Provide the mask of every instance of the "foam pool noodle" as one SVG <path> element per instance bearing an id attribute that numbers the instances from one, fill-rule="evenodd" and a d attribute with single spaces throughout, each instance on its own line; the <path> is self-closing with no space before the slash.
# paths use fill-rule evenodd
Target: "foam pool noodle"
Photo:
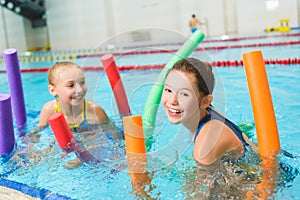
<path id="1" fill-rule="evenodd" d="M 74 151 L 79 158 L 84 162 L 91 163 L 95 163 L 99 161 L 101 161 L 92 156 L 91 154 L 87 149 L 83 147 L 77 142 L 72 133 L 65 119 L 63 114 L 60 112 L 51 115 L 48 119 L 49 124 L 60 147 L 62 149 L 68 153 Z"/>
<path id="2" fill-rule="evenodd" d="M 271 95 L 266 72 L 263 56 L 261 51 L 257 50 L 255 51 L 247 52 L 242 55 L 244 64 L 250 97 L 256 129 L 256 133 L 258 141 L 258 147 L 259 153 L 262 158 L 261 167 L 263 171 L 260 181 L 257 185 L 255 191 L 250 190 L 246 192 L 247 199 L 268 199 L 274 197 L 273 194 L 277 185 L 278 163 L 276 157 L 280 149 L 280 145 L 278 132 Z"/>
<path id="3" fill-rule="evenodd" d="M 130 115 L 130 109 L 126 93 L 123 84 L 120 74 L 112 54 L 106 54 L 101 57 L 101 61 L 108 78 L 115 97 L 119 112 L 121 116 L 125 116 Z"/>
<path id="4" fill-rule="evenodd" d="M 147 165 L 146 149 L 145 145 L 142 118 L 139 114 L 135 116 L 124 116 L 123 119 L 124 133 L 125 137 L 126 153 L 128 164 L 129 173 L 131 178 L 131 183 L 135 191 L 144 193 L 145 185 L 147 185 L 151 182 L 151 178 L 148 173 L 145 169 Z"/>
<path id="5" fill-rule="evenodd" d="M 26 122 L 26 114 L 24 96 L 23 92 L 21 76 L 18 58 L 17 51 L 16 49 L 7 49 L 3 51 L 3 56 L 6 68 L 6 71 L 8 79 L 11 97 L 12 102 L 13 112 L 15 118 L 16 124 L 19 127 L 24 126 Z"/>
<path id="6" fill-rule="evenodd" d="M 15 141 L 14 130 L 12 114 L 11 99 L 10 95 L 6 94 L 0 94 L 0 156 L 4 156 L 2 157 L 6 159 L 10 156 L 9 155 L 13 150 L 15 145 Z"/>
<path id="7" fill-rule="evenodd" d="M 246 73 L 246 78 L 248 83 L 248 87 L 251 101 L 255 124 L 258 141 L 258 146 L 260 155 L 264 157 L 273 157 L 280 149 L 280 144 L 278 132 L 274 110 L 272 101 L 271 94 L 268 82 L 266 70 L 263 59 L 262 52 L 257 50 L 245 53 L 243 55 L 244 68 Z"/>
<path id="8" fill-rule="evenodd" d="M 124 133 L 125 137 L 126 151 L 128 153 L 141 154 L 145 154 L 146 152 L 146 150 L 144 140 L 144 136 L 142 122 L 142 118 L 140 115 L 137 115 L 133 116 L 124 116 L 123 119 Z"/>

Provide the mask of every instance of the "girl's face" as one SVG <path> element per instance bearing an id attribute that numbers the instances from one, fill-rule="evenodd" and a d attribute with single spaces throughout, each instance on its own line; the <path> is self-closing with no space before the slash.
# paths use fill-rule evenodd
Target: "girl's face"
<path id="1" fill-rule="evenodd" d="M 166 79 L 162 96 L 162 103 L 166 112 L 168 116 L 169 121 L 174 124 L 183 123 L 188 123 L 192 121 L 199 121 L 200 113 L 199 105 L 199 101 L 201 97 L 198 91 L 197 87 L 195 83 L 195 77 L 189 73 L 173 70 L 169 72 L 169 73 Z"/>
<path id="2" fill-rule="evenodd" d="M 55 96 L 57 96 L 61 103 L 64 103 L 72 105 L 72 106 L 81 105 L 83 101 L 87 91 L 87 88 L 83 71 L 77 68 L 73 67 L 74 68 L 68 68 L 60 70 L 57 73 L 57 79 L 56 77 L 57 82 L 55 86 L 54 85 L 53 90 L 51 93 Z"/>

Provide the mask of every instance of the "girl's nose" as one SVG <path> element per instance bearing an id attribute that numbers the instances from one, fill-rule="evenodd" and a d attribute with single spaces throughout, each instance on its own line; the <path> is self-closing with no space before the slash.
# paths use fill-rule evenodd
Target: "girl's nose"
<path id="1" fill-rule="evenodd" d="M 178 103 L 177 95 L 173 93 L 169 96 L 169 98 L 170 96 L 169 101 L 172 105 L 177 105 Z"/>
<path id="2" fill-rule="evenodd" d="M 75 92 L 78 93 L 82 92 L 83 90 L 81 86 L 79 85 L 81 84 L 75 84 Z"/>

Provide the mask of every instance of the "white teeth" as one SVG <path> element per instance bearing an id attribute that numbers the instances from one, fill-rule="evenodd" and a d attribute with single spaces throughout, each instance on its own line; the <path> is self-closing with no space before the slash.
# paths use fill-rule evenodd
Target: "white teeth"
<path id="1" fill-rule="evenodd" d="M 169 108 L 169 111 L 172 113 L 180 113 L 182 112 L 174 109 Z"/>
<path id="2" fill-rule="evenodd" d="M 81 98 L 81 96 L 72 96 L 73 99 L 77 99 Z"/>

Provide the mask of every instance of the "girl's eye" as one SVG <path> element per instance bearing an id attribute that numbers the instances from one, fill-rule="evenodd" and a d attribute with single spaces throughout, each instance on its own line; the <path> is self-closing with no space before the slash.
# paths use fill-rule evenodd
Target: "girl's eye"
<path id="1" fill-rule="evenodd" d="M 184 92 L 179 93 L 181 94 L 179 95 L 188 97 L 190 95 Z"/>
<path id="2" fill-rule="evenodd" d="M 166 88 L 165 87 L 164 91 L 170 93 L 172 92 L 170 89 Z"/>
<path id="3" fill-rule="evenodd" d="M 74 87 L 74 84 L 70 84 L 68 85 L 66 86 L 70 88 Z"/>

